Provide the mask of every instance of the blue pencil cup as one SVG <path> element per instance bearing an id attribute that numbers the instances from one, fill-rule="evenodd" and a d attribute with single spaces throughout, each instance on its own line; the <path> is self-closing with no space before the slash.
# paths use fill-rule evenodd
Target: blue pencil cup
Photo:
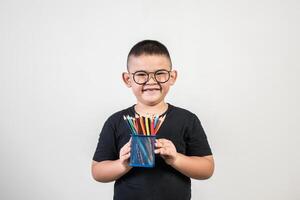
<path id="1" fill-rule="evenodd" d="M 131 153 L 129 166 L 136 167 L 154 167 L 155 165 L 155 152 L 154 154 L 155 146 L 155 142 L 156 136 L 148 136 L 136 134 L 134 134 L 130 137 L 132 137 L 131 144 Z"/>

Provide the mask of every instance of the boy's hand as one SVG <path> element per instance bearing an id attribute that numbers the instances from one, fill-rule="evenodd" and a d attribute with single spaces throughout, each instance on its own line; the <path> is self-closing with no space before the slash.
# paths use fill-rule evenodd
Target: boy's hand
<path id="1" fill-rule="evenodd" d="M 175 146 L 172 141 L 165 139 L 157 139 L 155 145 L 157 149 L 155 149 L 155 153 L 158 154 L 160 154 L 167 164 L 172 165 L 176 161 L 177 157 L 178 154 Z"/>
<path id="2" fill-rule="evenodd" d="M 120 149 L 119 158 L 123 166 L 128 167 L 130 155 L 131 145 L 131 139 Z"/>

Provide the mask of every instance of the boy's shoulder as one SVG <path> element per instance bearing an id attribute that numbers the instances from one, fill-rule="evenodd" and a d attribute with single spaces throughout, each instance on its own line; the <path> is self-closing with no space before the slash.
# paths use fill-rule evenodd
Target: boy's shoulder
<path id="1" fill-rule="evenodd" d="M 176 114 L 177 115 L 183 116 L 186 117 L 196 117 L 196 114 L 188 109 L 186 108 L 173 105 L 170 106 L 172 106 L 174 111 Z"/>
<path id="2" fill-rule="evenodd" d="M 123 116 L 126 115 L 131 115 L 132 113 L 133 106 L 129 106 L 131 107 L 128 107 L 124 109 L 115 111 L 108 117 L 108 121 L 112 121 L 117 122 L 124 119 Z"/>

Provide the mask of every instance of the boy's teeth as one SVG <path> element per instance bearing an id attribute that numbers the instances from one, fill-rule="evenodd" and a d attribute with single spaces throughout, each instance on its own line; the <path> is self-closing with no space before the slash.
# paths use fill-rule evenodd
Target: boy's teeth
<path id="1" fill-rule="evenodd" d="M 159 90 L 157 89 L 147 89 L 145 90 L 143 91 L 150 91 Z"/>

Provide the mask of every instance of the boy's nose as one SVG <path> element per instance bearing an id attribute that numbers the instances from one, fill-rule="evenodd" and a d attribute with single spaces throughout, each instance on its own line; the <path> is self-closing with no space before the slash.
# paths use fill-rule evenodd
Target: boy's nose
<path id="1" fill-rule="evenodd" d="M 149 74 L 149 78 L 147 82 L 151 82 L 151 78 L 152 79 L 154 83 L 158 83 L 157 82 L 155 78 L 154 73 L 150 73 L 152 74 Z"/>

